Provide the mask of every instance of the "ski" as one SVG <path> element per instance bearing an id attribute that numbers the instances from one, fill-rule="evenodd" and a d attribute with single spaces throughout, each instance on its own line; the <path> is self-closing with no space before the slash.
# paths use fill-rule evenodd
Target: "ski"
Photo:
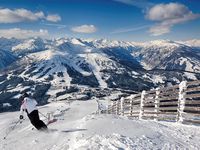
<path id="1" fill-rule="evenodd" d="M 47 125 L 54 123 L 55 121 L 56 123 L 58 119 L 54 119 L 56 118 L 53 119 L 48 121 L 46 125 L 49 126 Z"/>

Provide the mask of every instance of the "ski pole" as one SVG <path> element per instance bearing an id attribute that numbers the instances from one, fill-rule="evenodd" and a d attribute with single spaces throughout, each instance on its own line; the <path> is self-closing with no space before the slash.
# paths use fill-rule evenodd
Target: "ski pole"
<path id="1" fill-rule="evenodd" d="M 21 119 L 19 119 L 11 129 L 12 130 L 8 131 L 4 137 L 5 140 L 7 136 L 14 130 L 18 123 L 21 123 Z"/>
<path id="2" fill-rule="evenodd" d="M 49 119 L 49 118 L 39 111 L 38 112 L 47 119 Z"/>

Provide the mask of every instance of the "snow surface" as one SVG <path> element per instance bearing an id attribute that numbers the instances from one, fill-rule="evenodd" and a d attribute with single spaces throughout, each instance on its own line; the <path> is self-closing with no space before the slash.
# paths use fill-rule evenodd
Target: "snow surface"
<path id="1" fill-rule="evenodd" d="M 49 125 L 49 132 L 40 132 L 35 129 L 32 131 L 32 126 L 27 118 L 20 124 L 8 135 L 6 139 L 2 139 L 5 135 L 14 125 L 18 118 L 19 112 L 3 113 L 0 114 L 0 139 L 0 149 L 3 150 L 45 150 L 103 150 L 121 150 L 125 149 L 128 150 L 141 149 L 139 150 L 148 149 L 160 149 L 164 150 L 175 149 L 187 149 L 196 150 L 200 149 L 200 130 L 200 126 L 185 125 L 167 122 L 158 122 L 147 120 L 131 120 L 125 117 L 112 115 L 100 114 L 96 114 L 97 108 L 97 104 L 96 100 L 90 100 L 88 101 L 75 101 L 71 104 L 66 101 L 58 102 L 53 102 L 47 105 L 39 107 L 39 111 L 44 114 L 50 113 L 59 120 L 58 121 Z M 41 119 L 46 121 L 44 117 L 40 114 Z"/>

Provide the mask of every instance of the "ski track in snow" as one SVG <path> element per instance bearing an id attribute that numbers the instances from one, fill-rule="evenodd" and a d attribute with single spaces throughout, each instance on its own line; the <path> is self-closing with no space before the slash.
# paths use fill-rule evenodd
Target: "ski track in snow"
<path id="1" fill-rule="evenodd" d="M 91 54 L 90 53 L 91 57 L 87 59 L 90 59 L 90 62 L 93 62 L 89 65 L 94 69 L 92 69 L 95 76 L 99 83 L 100 87 L 106 88 L 107 87 L 108 87 L 106 82 L 102 79 L 100 71 L 101 69 L 97 63 L 96 61 L 96 57 L 98 57 L 98 55 L 96 54 Z"/>
<path id="2" fill-rule="evenodd" d="M 199 140 L 200 142 L 200 126 L 185 125 L 167 122 L 158 122 L 147 120 L 131 120 L 126 117 L 111 115 L 99 115 L 95 113 L 97 110 L 97 102 L 93 99 L 88 101 L 75 101 L 70 105 L 64 101 L 51 103 L 45 106 L 39 107 L 39 111 L 44 114 L 51 113 L 58 119 L 58 121 L 49 125 L 49 132 L 42 132 L 35 130 L 37 129 L 32 130 L 32 126 L 27 118 L 12 131 L 5 140 L 3 138 L 16 122 L 20 112 L 4 113 L 0 113 L 0 128 L 1 126 L 0 135 L 0 149 L 3 150 L 45 150 L 103 150 L 141 150 L 146 149 L 173 150 L 175 149 L 180 150 L 185 149 L 196 150 L 200 149 Z M 44 117 L 40 114 L 42 120 L 46 121 Z"/>

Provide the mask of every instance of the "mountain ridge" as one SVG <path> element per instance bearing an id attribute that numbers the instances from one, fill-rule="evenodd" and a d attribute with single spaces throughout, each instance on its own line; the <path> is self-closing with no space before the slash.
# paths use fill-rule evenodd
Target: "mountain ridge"
<path id="1" fill-rule="evenodd" d="M 81 95 L 82 99 L 89 99 L 94 96 L 103 97 L 117 91 L 126 91 L 139 92 L 143 90 L 149 90 L 161 86 L 165 86 L 177 84 L 184 80 L 188 80 L 188 81 L 200 79 L 200 56 L 198 52 L 198 49 L 175 41 L 163 40 L 141 43 L 118 41 L 110 41 L 105 39 L 99 40 L 87 40 L 75 38 L 60 38 L 52 40 L 47 40 L 39 38 L 31 38 L 18 41 L 14 39 L 0 43 L 0 47 L 5 47 L 6 54 L 2 55 L 1 63 L 8 58 L 9 54 L 15 58 L 12 62 L 5 63 L 0 74 L 0 97 L 2 106 L 0 106 L 3 111 L 7 110 L 7 108 L 3 108 L 3 103 L 10 102 L 12 106 L 16 105 L 15 101 L 17 94 L 23 91 L 35 94 L 33 96 L 40 100 L 42 104 L 55 99 L 63 99 L 63 97 L 71 99 L 76 99 L 77 95 Z"/>

